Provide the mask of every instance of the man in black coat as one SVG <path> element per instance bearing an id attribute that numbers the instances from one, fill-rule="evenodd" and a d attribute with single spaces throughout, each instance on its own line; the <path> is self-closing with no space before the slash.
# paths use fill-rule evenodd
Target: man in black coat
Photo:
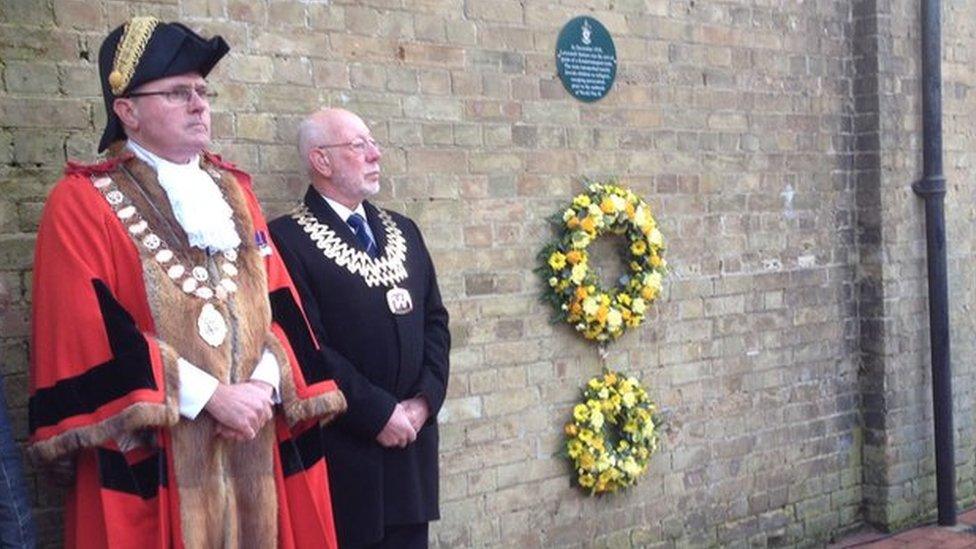
<path id="1" fill-rule="evenodd" d="M 311 342 L 297 353 L 322 352 L 331 377 L 337 380 L 348 401 L 348 412 L 324 431 L 333 504 L 340 547 L 427 547 L 429 521 L 438 519 L 438 436 L 436 416 L 444 400 L 447 385 L 450 340 L 447 312 L 441 301 L 432 262 L 416 223 L 399 214 L 378 208 L 364 200 L 379 190 L 381 152 L 365 123 L 356 114 L 340 109 L 324 109 L 309 116 L 299 127 L 299 150 L 312 182 L 300 207 L 270 224 L 271 235 L 301 295 L 303 307 L 318 339 L 319 349 Z M 301 321 L 299 313 L 275 310 L 279 314 Z"/>

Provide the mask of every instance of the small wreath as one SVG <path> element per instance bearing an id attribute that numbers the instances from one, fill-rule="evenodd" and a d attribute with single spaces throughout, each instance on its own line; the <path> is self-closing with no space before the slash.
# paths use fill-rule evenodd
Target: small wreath
<path id="1" fill-rule="evenodd" d="M 568 209 L 551 220 L 561 229 L 557 239 L 545 246 L 538 256 L 542 264 L 536 271 L 547 282 L 541 299 L 552 304 L 555 310 L 554 321 L 563 320 L 572 325 L 585 339 L 605 344 L 619 338 L 627 328 L 638 327 L 643 321 L 648 307 L 659 295 L 666 266 L 663 256 L 664 240 L 647 204 L 631 191 L 611 183 L 590 183 L 586 192 L 576 196 Z M 630 273 L 621 277 L 618 286 L 608 291 L 602 288 L 588 262 L 587 246 L 598 237 L 607 233 L 625 236 L 628 245 L 623 255 Z"/>
<path id="2" fill-rule="evenodd" d="M 654 416 L 656 408 L 636 378 L 624 376 L 608 369 L 604 374 L 591 378 L 584 388 L 582 402 L 573 407 L 573 420 L 565 424 L 566 453 L 573 465 L 577 485 L 593 495 L 611 492 L 635 484 L 646 471 L 650 457 L 657 450 L 658 434 Z"/>

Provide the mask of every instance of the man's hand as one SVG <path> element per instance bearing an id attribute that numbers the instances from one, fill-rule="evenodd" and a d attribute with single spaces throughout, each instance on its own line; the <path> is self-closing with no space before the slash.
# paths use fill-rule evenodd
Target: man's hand
<path id="1" fill-rule="evenodd" d="M 411 424 L 410 420 L 401 404 L 397 404 L 387 423 L 383 429 L 376 437 L 377 442 L 384 447 L 389 448 L 396 447 L 403 448 L 416 439 L 416 431 Z"/>
<path id="2" fill-rule="evenodd" d="M 402 401 L 400 404 L 404 409 L 413 428 L 418 433 L 426 422 L 430 415 L 430 411 L 428 403 L 425 397 L 418 396 L 413 398 Z"/>
<path id="3" fill-rule="evenodd" d="M 259 381 L 248 381 L 235 384 L 220 384 L 204 408 L 216 419 L 219 425 L 217 431 L 219 435 L 236 440 L 252 440 L 273 414 L 271 394 L 273 389 L 269 384 Z"/>

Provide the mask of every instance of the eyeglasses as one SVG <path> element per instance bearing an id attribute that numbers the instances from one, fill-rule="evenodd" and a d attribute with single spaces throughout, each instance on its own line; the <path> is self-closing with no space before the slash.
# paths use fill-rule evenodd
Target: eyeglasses
<path id="1" fill-rule="evenodd" d="M 372 147 L 378 152 L 380 151 L 380 145 L 376 140 L 371 137 L 366 138 L 358 138 L 347 142 L 323 145 L 320 145 L 314 148 L 320 149 L 340 147 L 350 147 L 355 152 L 359 154 L 365 154 L 369 146 Z"/>
<path id="2" fill-rule="evenodd" d="M 128 93 L 123 97 L 131 97 L 162 96 L 169 102 L 176 105 L 184 105 L 189 104 L 193 97 L 195 95 L 206 101 L 210 101 L 217 97 L 217 93 L 209 89 L 205 86 L 180 86 L 169 90 L 161 91 L 140 92 Z"/>

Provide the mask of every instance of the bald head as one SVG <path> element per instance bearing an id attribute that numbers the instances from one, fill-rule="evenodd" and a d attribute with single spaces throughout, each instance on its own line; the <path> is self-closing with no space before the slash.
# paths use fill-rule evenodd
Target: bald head
<path id="1" fill-rule="evenodd" d="M 306 165 L 312 184 L 320 193 L 353 209 L 367 197 L 379 191 L 379 162 L 381 155 L 368 127 L 360 117 L 350 111 L 339 108 L 325 108 L 309 115 L 299 126 L 298 137 L 299 154 Z"/>

